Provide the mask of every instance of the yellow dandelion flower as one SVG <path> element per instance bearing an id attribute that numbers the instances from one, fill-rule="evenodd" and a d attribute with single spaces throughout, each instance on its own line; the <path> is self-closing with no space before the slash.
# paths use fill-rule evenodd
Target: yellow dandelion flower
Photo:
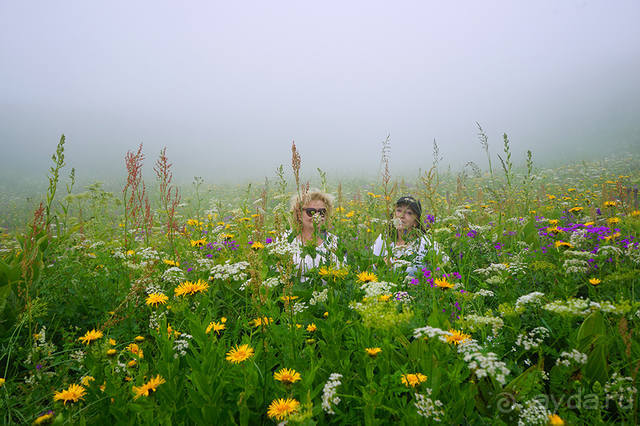
<path id="1" fill-rule="evenodd" d="M 286 385 L 294 383 L 301 380 L 301 376 L 299 372 L 297 372 L 293 369 L 282 368 L 282 369 L 274 373 L 274 379 L 281 382 Z"/>
<path id="2" fill-rule="evenodd" d="M 588 280 L 591 285 L 596 286 L 600 284 L 601 282 L 601 280 L 597 278 L 593 277 L 595 278 L 591 278 Z"/>
<path id="3" fill-rule="evenodd" d="M 283 420 L 292 414 L 297 412 L 300 404 L 297 400 L 289 398 L 285 399 L 281 398 L 272 401 L 268 409 L 267 413 L 270 418 L 274 418 L 278 420 Z"/>
<path id="4" fill-rule="evenodd" d="M 434 284 L 439 288 L 444 290 L 449 289 L 454 287 L 454 284 L 448 282 L 446 277 L 442 277 L 444 278 L 435 278 L 434 280 Z"/>
<path id="5" fill-rule="evenodd" d="M 80 337 L 78 340 L 88 345 L 93 341 L 103 337 L 103 333 L 100 331 L 96 331 L 95 329 L 91 329 L 93 330 L 87 332 L 84 336 Z"/>
<path id="6" fill-rule="evenodd" d="M 253 244 L 251 246 L 252 249 L 257 250 L 264 248 L 264 246 L 261 242 L 257 241 L 255 242 L 253 242 Z"/>
<path id="7" fill-rule="evenodd" d="M 583 210 L 583 207 L 574 207 L 568 210 L 571 213 L 577 213 Z"/>
<path id="8" fill-rule="evenodd" d="M 215 333 L 220 334 L 220 331 L 224 330 L 227 327 L 221 322 L 210 322 L 210 323 L 207 327 L 205 332 L 208 334 L 213 330 Z"/>
<path id="9" fill-rule="evenodd" d="M 135 255 L 135 251 L 133 250 L 128 250 L 126 253 L 127 256 L 131 256 Z"/>
<path id="10" fill-rule="evenodd" d="M 378 354 L 382 352 L 382 349 L 379 347 L 374 347 L 372 348 L 365 348 L 365 353 L 366 351 L 367 355 L 373 358 L 377 357 Z"/>
<path id="11" fill-rule="evenodd" d="M 201 247 L 207 244 L 207 241 L 204 239 L 200 239 L 196 240 L 190 240 L 190 243 L 192 247 Z"/>
<path id="12" fill-rule="evenodd" d="M 144 337 L 139 335 L 134 338 L 135 341 L 139 343 L 144 341 L 145 339 Z"/>
<path id="13" fill-rule="evenodd" d="M 571 243 L 562 241 L 557 241 L 554 243 L 556 248 L 564 247 L 567 248 L 573 248 L 573 246 Z"/>
<path id="14" fill-rule="evenodd" d="M 306 328 L 307 331 L 311 333 L 315 332 L 317 330 L 317 326 L 313 323 L 310 323 Z"/>
<path id="15" fill-rule="evenodd" d="M 414 374 L 404 374 L 401 376 L 401 380 L 404 385 L 408 387 L 415 387 L 420 384 L 426 381 L 428 377 L 420 373 L 416 373 Z"/>
<path id="16" fill-rule="evenodd" d="M 244 344 L 239 346 L 237 345 L 231 348 L 231 349 L 226 355 L 226 360 L 232 363 L 240 363 L 246 360 L 254 355 L 254 349 L 247 344 Z"/>
<path id="17" fill-rule="evenodd" d="M 142 396 L 148 397 L 151 392 L 155 392 L 159 385 L 166 383 L 165 379 L 162 376 L 158 375 L 156 377 L 152 378 L 141 386 L 139 387 L 133 386 L 132 390 L 135 392 L 134 399 L 136 399 Z"/>
<path id="18" fill-rule="evenodd" d="M 465 334 L 460 331 L 453 329 L 451 329 L 447 331 L 449 331 L 450 335 L 446 335 L 445 337 L 447 342 L 450 343 L 457 345 L 471 338 L 471 336 L 467 334 Z"/>
<path id="19" fill-rule="evenodd" d="M 175 296 L 183 296 L 188 294 L 193 295 L 197 293 L 203 293 L 207 291 L 209 287 L 208 283 L 201 279 L 194 283 L 195 282 L 186 281 L 182 283 L 174 289 Z"/>
<path id="20" fill-rule="evenodd" d="M 164 263 L 167 265 L 175 267 L 179 267 L 180 265 L 180 263 L 179 262 L 166 259 L 164 259 L 163 262 Z"/>
<path id="21" fill-rule="evenodd" d="M 4 378 L 0 378 L 0 387 L 2 387 L 6 381 L 6 379 Z"/>
<path id="22" fill-rule="evenodd" d="M 374 273 L 366 272 L 368 271 L 364 271 L 358 274 L 357 273 L 357 278 L 358 282 L 364 283 L 373 282 L 377 282 L 378 278 L 377 277 Z"/>
<path id="23" fill-rule="evenodd" d="M 548 417 L 548 424 L 552 426 L 563 426 L 565 423 L 559 415 L 555 414 L 549 414 Z"/>
<path id="24" fill-rule="evenodd" d="M 328 311 L 325 311 L 323 315 L 324 318 L 327 318 L 329 315 Z"/>
<path id="25" fill-rule="evenodd" d="M 50 411 L 46 413 L 41 415 L 35 419 L 33 424 L 36 425 L 47 423 L 54 417 L 54 411 Z"/>
<path id="26" fill-rule="evenodd" d="M 91 376 L 84 376 L 81 380 L 82 385 L 86 387 L 89 387 L 90 383 L 91 382 L 95 380 L 95 378 Z"/>
<path id="27" fill-rule="evenodd" d="M 108 356 L 113 356 L 117 354 L 117 351 L 114 349 L 109 349 L 109 351 L 108 349 L 106 353 L 107 355 Z"/>
<path id="28" fill-rule="evenodd" d="M 62 391 L 54 393 L 54 401 L 62 400 L 65 406 L 67 402 L 78 402 L 78 400 L 83 399 L 86 392 L 85 388 L 83 386 L 75 384 L 71 384 L 68 388 Z"/>
<path id="29" fill-rule="evenodd" d="M 165 304 L 168 300 L 168 296 L 164 294 L 160 293 L 152 293 L 147 296 L 145 304 L 151 306 L 156 307 L 161 304 Z"/>

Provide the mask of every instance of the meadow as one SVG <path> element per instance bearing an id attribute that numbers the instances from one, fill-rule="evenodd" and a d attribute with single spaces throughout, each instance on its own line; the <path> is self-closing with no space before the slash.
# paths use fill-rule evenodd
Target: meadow
<path id="1" fill-rule="evenodd" d="M 320 169 L 312 184 L 335 195 L 335 210 L 326 227 L 339 238 L 337 257 L 347 261 L 311 270 L 304 281 L 292 260 L 290 247 L 279 238 L 290 226 L 289 198 L 308 187 L 294 149 L 292 165 L 280 168 L 262 184 L 238 188 L 214 186 L 197 177 L 189 188 L 175 185 L 167 151 L 147 162 L 141 147 L 127 153 L 120 190 L 108 192 L 98 182 L 78 190 L 64 160 L 64 138 L 53 155 L 48 188 L 34 208 L 16 214 L 8 193 L 1 204 L 20 226 L 5 230 L 0 238 L 0 416 L 3 423 L 138 424 L 463 424 L 638 424 L 638 372 L 640 368 L 640 209 L 639 205 L 640 157 L 628 153 L 551 169 L 537 168 L 530 153 L 520 167 L 512 157 L 506 134 L 500 156 L 490 157 L 486 136 L 480 132 L 481 147 L 487 154 L 487 171 L 472 163 L 457 173 L 441 170 L 436 145 L 433 166 L 413 178 L 394 178 L 389 167 L 389 146 L 383 146 L 380 177 L 374 182 L 334 182 Z M 394 200 L 407 193 L 421 199 L 427 236 L 442 249 L 430 252 L 423 268 L 413 275 L 372 255 L 371 245 L 379 234 L 386 236 Z M 142 169 L 153 168 L 155 180 L 143 181 Z"/>

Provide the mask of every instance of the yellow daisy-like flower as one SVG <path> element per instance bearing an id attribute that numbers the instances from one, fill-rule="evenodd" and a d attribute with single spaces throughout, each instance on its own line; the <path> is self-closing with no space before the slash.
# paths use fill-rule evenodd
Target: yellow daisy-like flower
<path id="1" fill-rule="evenodd" d="M 65 406 L 67 402 L 78 402 L 78 400 L 83 399 L 86 392 L 85 388 L 83 386 L 75 384 L 71 384 L 69 388 L 59 392 L 54 392 L 54 401 L 58 401 L 62 400 Z"/>
<path id="2" fill-rule="evenodd" d="M 108 349 L 106 353 L 107 355 L 108 356 L 113 356 L 117 354 L 117 351 L 114 349 L 109 349 L 109 351 Z"/>
<path id="3" fill-rule="evenodd" d="M 550 227 L 546 228 L 546 232 L 549 233 L 554 233 L 552 234 L 556 235 L 562 232 L 560 229 L 554 226 L 555 227 Z"/>
<path id="4" fill-rule="evenodd" d="M 157 377 L 152 378 L 146 383 L 139 387 L 135 386 L 132 388 L 135 394 L 133 399 L 137 399 L 141 396 L 149 397 L 150 392 L 155 392 L 160 384 L 166 383 L 165 379 L 159 375 L 155 376 Z"/>
<path id="5" fill-rule="evenodd" d="M 392 294 L 382 294 L 384 295 L 380 295 L 378 298 L 379 301 L 384 302 L 388 301 L 392 296 Z"/>
<path id="6" fill-rule="evenodd" d="M 377 282 L 378 278 L 377 277 L 374 273 L 366 272 L 368 271 L 364 271 L 358 274 L 357 273 L 357 278 L 358 282 L 364 283 L 373 282 Z"/>
<path id="7" fill-rule="evenodd" d="M 324 318 L 327 318 L 329 315 L 328 311 L 325 311 L 323 315 Z"/>
<path id="8" fill-rule="evenodd" d="M 379 347 L 374 347 L 372 348 L 365 348 L 365 353 L 366 351 L 367 355 L 373 358 L 377 357 L 378 354 L 382 352 L 382 349 Z"/>
<path id="9" fill-rule="evenodd" d="M 144 357 L 142 349 L 140 349 L 138 345 L 134 343 L 132 343 L 128 345 L 126 349 L 133 354 L 139 357 L 139 358 L 143 358 Z"/>
<path id="10" fill-rule="evenodd" d="M 452 343 L 456 345 L 457 345 L 469 339 L 470 339 L 471 335 L 465 334 L 460 331 L 453 329 L 451 329 L 447 331 L 449 331 L 450 335 L 445 335 L 446 340 L 448 343 Z"/>
<path id="11" fill-rule="evenodd" d="M 126 253 L 127 256 L 131 256 L 135 255 L 135 251 L 133 250 L 128 250 Z"/>
<path id="12" fill-rule="evenodd" d="M 111 337 L 108 341 L 109 345 L 114 346 L 116 345 L 116 341 L 112 338 Z"/>
<path id="13" fill-rule="evenodd" d="M 188 219 L 187 221 L 187 225 L 192 226 L 199 226 L 203 224 L 202 222 L 197 220 L 198 219 Z"/>
<path id="14" fill-rule="evenodd" d="M 577 213 L 583 210 L 583 207 L 574 207 L 568 210 L 571 213 Z"/>
<path id="15" fill-rule="evenodd" d="M 298 299 L 298 296 L 283 296 L 279 298 L 284 302 L 288 303 L 296 299 Z"/>
<path id="16" fill-rule="evenodd" d="M 204 239 L 200 239 L 196 240 L 191 240 L 190 242 L 192 247 L 201 247 L 207 244 L 207 241 Z"/>
<path id="17" fill-rule="evenodd" d="M 46 413 L 41 415 L 35 419 L 33 424 L 36 425 L 43 424 L 47 422 L 52 419 L 53 419 L 54 415 L 54 411 L 50 411 Z"/>
<path id="18" fill-rule="evenodd" d="M 571 243 L 562 241 L 557 241 L 554 243 L 556 248 L 564 247 L 567 248 L 573 248 L 573 246 Z"/>
<path id="19" fill-rule="evenodd" d="M 635 217 L 640 216 L 640 210 L 635 210 L 630 213 L 630 216 Z"/>
<path id="20" fill-rule="evenodd" d="M 89 387 L 90 383 L 91 382 L 95 380 L 95 378 L 91 376 L 84 376 L 81 380 L 82 385 L 86 387 Z"/>
<path id="21" fill-rule="evenodd" d="M 595 225 L 595 222 L 591 221 L 589 222 L 587 222 L 582 225 L 586 227 Z"/>
<path id="22" fill-rule="evenodd" d="M 93 330 L 87 332 L 84 336 L 80 337 L 78 340 L 88 345 L 93 341 L 103 337 L 103 333 L 100 331 L 96 331 L 95 329 L 91 329 Z"/>
<path id="23" fill-rule="evenodd" d="M 142 336 L 139 335 L 135 337 L 134 340 L 139 343 L 144 341 L 146 339 Z"/>
<path id="24" fill-rule="evenodd" d="M 601 280 L 597 278 L 590 278 L 589 281 L 590 284 L 594 286 L 596 286 L 601 283 Z"/>
<path id="25" fill-rule="evenodd" d="M 180 263 L 179 262 L 166 259 L 164 259 L 163 262 L 164 263 L 167 265 L 175 267 L 179 267 L 180 265 Z"/>
<path id="26" fill-rule="evenodd" d="M 226 355 L 226 360 L 232 363 L 236 363 L 237 364 L 242 362 L 246 360 L 254 355 L 254 349 L 247 344 L 244 344 L 239 346 L 237 345 L 231 348 L 231 349 Z"/>
<path id="27" fill-rule="evenodd" d="M 317 330 L 317 326 L 313 323 L 310 323 L 306 328 L 307 331 L 313 333 L 311 332 L 315 332 Z"/>
<path id="28" fill-rule="evenodd" d="M 455 284 L 448 282 L 446 277 L 442 277 L 444 278 L 435 278 L 434 280 L 434 284 L 439 288 L 444 289 L 442 290 L 453 288 Z"/>
<path id="29" fill-rule="evenodd" d="M 127 364 L 128 367 L 132 368 L 136 366 L 137 364 L 136 360 L 130 360 Z"/>
<path id="30" fill-rule="evenodd" d="M 6 379 L 4 378 L 0 378 L 0 387 L 2 387 L 6 381 Z"/>
<path id="31" fill-rule="evenodd" d="M 416 373 L 414 374 L 404 374 L 401 376 L 401 380 L 404 385 L 408 387 L 415 387 L 420 384 L 426 381 L 428 377 L 420 373 Z"/>
<path id="32" fill-rule="evenodd" d="M 604 207 L 610 208 L 611 207 L 615 207 L 616 205 L 616 201 L 605 201 L 604 203 Z"/>
<path id="33" fill-rule="evenodd" d="M 549 222 L 550 225 L 554 225 L 554 226 L 558 224 L 560 222 L 556 219 L 550 219 Z"/>
<path id="34" fill-rule="evenodd" d="M 612 218 L 608 218 L 607 221 L 610 224 L 615 224 L 620 222 L 620 219 L 617 217 L 610 217 Z"/>
<path id="35" fill-rule="evenodd" d="M 318 272 L 321 277 L 326 278 L 331 278 L 334 282 L 338 279 L 344 279 L 348 274 L 348 270 L 344 269 L 337 269 L 332 266 L 326 267 L 324 266 L 319 268 Z"/>
<path id="36" fill-rule="evenodd" d="M 278 420 L 284 420 L 289 416 L 297 411 L 300 404 L 297 400 L 289 398 L 285 399 L 281 398 L 279 399 L 273 400 L 268 409 L 267 413 L 270 418 L 274 418 Z"/>
<path id="37" fill-rule="evenodd" d="M 174 289 L 175 296 L 183 296 L 188 294 L 193 295 L 197 293 L 203 293 L 207 291 L 210 285 L 205 281 L 201 279 L 194 283 L 195 282 L 186 281 L 182 283 Z"/>
<path id="38" fill-rule="evenodd" d="M 272 321 L 273 323 L 273 318 L 268 317 L 264 316 L 266 317 L 259 317 L 251 321 L 251 324 L 255 327 L 259 327 L 265 325 L 269 325 Z"/>
<path id="39" fill-rule="evenodd" d="M 161 304 L 165 304 L 168 300 L 168 296 L 164 294 L 160 293 L 152 293 L 147 296 L 145 304 L 151 306 L 156 307 Z"/>
<path id="40" fill-rule="evenodd" d="M 251 247 L 252 249 L 257 250 L 264 248 L 264 246 L 261 242 L 257 241 L 251 245 Z"/>
<path id="41" fill-rule="evenodd" d="M 213 330 L 215 333 L 220 334 L 220 332 L 226 328 L 225 324 L 221 322 L 210 322 L 210 323 L 207 327 L 205 332 L 208 334 Z"/>
<path id="42" fill-rule="evenodd" d="M 563 426 L 565 423 L 559 415 L 555 414 L 549 414 L 548 419 L 549 419 L 548 424 L 552 426 Z"/>
<path id="43" fill-rule="evenodd" d="M 281 382 L 286 385 L 294 383 L 301 380 L 301 375 L 293 369 L 282 368 L 282 369 L 274 373 L 274 379 Z"/>

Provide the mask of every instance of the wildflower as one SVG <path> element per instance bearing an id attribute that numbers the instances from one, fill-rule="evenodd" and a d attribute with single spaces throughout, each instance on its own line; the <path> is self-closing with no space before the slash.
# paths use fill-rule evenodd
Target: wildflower
<path id="1" fill-rule="evenodd" d="M 591 222 L 587 222 L 582 225 L 585 227 L 587 227 L 595 225 L 595 222 L 589 221 Z"/>
<path id="2" fill-rule="evenodd" d="M 3 386 L 6 381 L 6 379 L 4 378 L 0 378 L 0 389 Z"/>
<path id="3" fill-rule="evenodd" d="M 114 349 L 109 349 L 109 351 L 108 349 L 106 353 L 107 355 L 108 356 L 112 356 L 116 355 L 117 351 Z"/>
<path id="4" fill-rule="evenodd" d="M 184 282 L 174 289 L 175 296 L 183 296 L 187 294 L 193 295 L 196 293 L 203 293 L 207 291 L 209 287 L 208 283 L 205 281 L 200 279 L 195 283 L 188 281 Z"/>
<path id="5" fill-rule="evenodd" d="M 62 400 L 65 406 L 67 402 L 78 402 L 79 399 L 83 399 L 86 392 L 84 387 L 76 384 L 71 384 L 69 388 L 59 392 L 54 392 L 54 401 Z"/>
<path id="6" fill-rule="evenodd" d="M 420 373 L 416 373 L 414 374 L 404 374 L 401 376 L 401 380 L 404 385 L 408 387 L 415 387 L 420 384 L 426 381 L 428 377 Z"/>
<path id="7" fill-rule="evenodd" d="M 278 420 L 283 420 L 293 413 L 297 412 L 298 408 L 300 404 L 296 399 L 287 398 L 285 399 L 281 398 L 272 401 L 268 409 L 267 413 L 270 418 L 274 418 Z"/>
<path id="8" fill-rule="evenodd" d="M 139 342 L 143 342 L 145 339 L 144 337 L 139 335 L 134 338 L 135 341 L 141 343 Z"/>
<path id="9" fill-rule="evenodd" d="M 274 373 L 274 379 L 281 382 L 286 385 L 294 383 L 301 380 L 301 375 L 293 369 L 282 368 L 282 369 Z"/>
<path id="10" fill-rule="evenodd" d="M 323 315 L 324 318 L 327 318 L 329 315 L 328 311 L 325 311 Z"/>
<path id="11" fill-rule="evenodd" d="M 378 354 L 382 352 L 382 349 L 378 347 L 374 347 L 372 348 L 365 348 L 365 353 L 366 351 L 367 355 L 373 358 L 377 357 Z"/>
<path id="12" fill-rule="evenodd" d="M 444 278 L 435 278 L 434 280 L 434 284 L 439 288 L 443 289 L 443 290 L 455 287 L 452 283 L 448 282 L 446 277 L 442 277 Z"/>
<path id="13" fill-rule="evenodd" d="M 605 201 L 604 203 L 604 207 L 610 208 L 611 207 L 615 207 L 616 205 L 616 201 Z"/>
<path id="14" fill-rule="evenodd" d="M 636 217 L 640 216 L 640 210 L 635 210 L 630 213 L 630 214 L 632 217 Z"/>
<path id="15" fill-rule="evenodd" d="M 128 345 L 126 349 L 133 354 L 139 357 L 139 358 L 143 358 L 143 352 L 136 343 L 132 343 Z"/>
<path id="16" fill-rule="evenodd" d="M 357 274 L 357 281 L 363 283 L 373 282 L 377 282 L 378 279 L 376 275 L 372 273 L 365 271 L 364 271 L 359 274 Z"/>
<path id="17" fill-rule="evenodd" d="M 345 216 L 345 217 L 350 218 L 354 216 L 355 215 L 355 211 L 352 210 L 348 212 Z"/>
<path id="18" fill-rule="evenodd" d="M 132 360 L 127 363 L 128 368 L 129 367 L 132 368 L 136 366 L 137 364 L 136 360 Z"/>
<path id="19" fill-rule="evenodd" d="M 210 322 L 206 329 L 206 334 L 209 334 L 212 329 L 215 333 L 220 334 L 220 331 L 224 330 L 226 327 L 222 320 L 221 322 Z"/>
<path id="20" fill-rule="evenodd" d="M 557 241 L 554 243 L 556 248 L 558 249 L 561 247 L 569 248 L 573 248 L 573 246 L 571 243 L 562 241 Z"/>
<path id="21" fill-rule="evenodd" d="M 108 341 L 109 345 L 114 346 L 116 345 L 116 341 L 112 338 L 111 337 Z"/>
<path id="22" fill-rule="evenodd" d="M 135 392 L 134 400 L 142 396 L 149 396 L 150 392 L 155 392 L 160 384 L 166 383 L 165 379 L 159 375 L 155 376 L 157 377 L 152 378 L 146 383 L 139 387 L 135 386 L 131 389 Z"/>
<path id="23" fill-rule="evenodd" d="M 100 331 L 96 331 L 95 329 L 91 329 L 93 330 L 87 332 L 84 336 L 80 337 L 78 340 L 88 345 L 93 341 L 103 337 L 103 333 Z"/>
<path id="24" fill-rule="evenodd" d="M 152 293 L 148 295 L 148 296 L 145 303 L 151 306 L 156 307 L 161 304 L 165 304 L 167 302 L 168 298 L 169 297 L 164 294 L 160 293 Z"/>
<path id="25" fill-rule="evenodd" d="M 42 424 L 49 421 L 50 420 L 54 417 L 54 413 L 51 409 L 49 411 L 41 415 L 35 419 L 33 424 L 36 425 Z"/>
<path id="26" fill-rule="evenodd" d="M 343 376 L 338 373 L 332 373 L 329 377 L 323 388 L 322 403 L 322 409 L 328 414 L 335 414 L 332 405 L 339 405 L 340 399 L 336 394 L 336 390 L 339 385 L 342 385 L 340 380 Z"/>
<path id="27" fill-rule="evenodd" d="M 207 244 L 207 241 L 204 239 L 200 239 L 196 240 L 191 240 L 190 242 L 192 247 L 201 247 Z"/>
<path id="28" fill-rule="evenodd" d="M 91 376 L 84 376 L 81 380 L 82 385 L 88 387 L 89 387 L 90 383 L 90 382 L 95 380 L 95 378 Z"/>
<path id="29" fill-rule="evenodd" d="M 554 226 L 555 227 L 550 227 L 546 228 L 546 232 L 549 233 L 553 233 L 554 235 L 558 234 L 562 232 L 561 230 Z"/>
<path id="30" fill-rule="evenodd" d="M 298 299 L 298 296 L 282 296 L 280 299 L 284 302 L 288 303 L 289 302 L 294 301 L 292 300 Z"/>
<path id="31" fill-rule="evenodd" d="M 167 265 L 174 267 L 178 267 L 180 266 L 179 262 L 175 261 L 167 260 L 169 259 L 164 259 L 163 262 L 164 263 Z"/>
<path id="32" fill-rule="evenodd" d="M 306 328 L 307 331 L 311 333 L 316 331 L 317 330 L 317 326 L 313 323 L 310 323 Z"/>
<path id="33" fill-rule="evenodd" d="M 620 219 L 617 217 L 612 217 L 606 220 L 610 224 L 615 224 L 620 222 Z"/>
<path id="34" fill-rule="evenodd" d="M 574 207 L 568 210 L 571 213 L 577 213 L 583 210 L 583 207 Z"/>
<path id="35" fill-rule="evenodd" d="M 261 242 L 257 241 L 251 245 L 251 247 L 252 249 L 257 250 L 264 248 L 264 246 Z"/>
<path id="36" fill-rule="evenodd" d="M 127 256 L 131 256 L 135 255 L 135 251 L 133 250 L 128 250 L 126 253 Z"/>
<path id="37" fill-rule="evenodd" d="M 447 343 L 452 343 L 456 345 L 458 345 L 463 342 L 469 339 L 470 339 L 471 335 L 465 334 L 460 331 L 454 329 L 450 329 L 449 331 L 450 335 L 445 335 L 445 336 Z"/>
<path id="38" fill-rule="evenodd" d="M 269 325 L 272 321 L 273 323 L 273 318 L 268 317 L 264 316 L 266 317 L 259 317 L 251 321 L 251 324 L 255 327 L 259 327 L 265 325 Z"/>
<path id="39" fill-rule="evenodd" d="M 601 283 L 601 280 L 597 278 L 594 277 L 589 279 L 589 283 L 594 286 L 596 286 Z"/>
<path id="40" fill-rule="evenodd" d="M 247 344 L 239 346 L 237 345 L 231 348 L 231 349 L 226 355 L 226 360 L 232 363 L 240 363 L 246 360 L 254 355 L 254 349 Z"/>
<path id="41" fill-rule="evenodd" d="M 554 426 L 561 426 L 565 424 L 565 423 L 559 415 L 555 414 L 551 414 L 547 417 L 549 418 L 548 424 Z"/>

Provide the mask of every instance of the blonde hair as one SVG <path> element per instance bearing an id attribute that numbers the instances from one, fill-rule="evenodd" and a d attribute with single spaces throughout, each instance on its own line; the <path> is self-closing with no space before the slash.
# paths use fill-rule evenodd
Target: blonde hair
<path id="1" fill-rule="evenodd" d="M 325 217 L 327 220 L 331 217 L 333 210 L 333 202 L 334 198 L 333 196 L 318 189 L 312 188 L 297 194 L 293 195 L 290 200 L 290 223 L 292 228 L 301 224 L 301 218 L 300 216 L 302 207 L 310 201 L 318 200 L 324 202 L 326 209 L 326 213 Z"/>

